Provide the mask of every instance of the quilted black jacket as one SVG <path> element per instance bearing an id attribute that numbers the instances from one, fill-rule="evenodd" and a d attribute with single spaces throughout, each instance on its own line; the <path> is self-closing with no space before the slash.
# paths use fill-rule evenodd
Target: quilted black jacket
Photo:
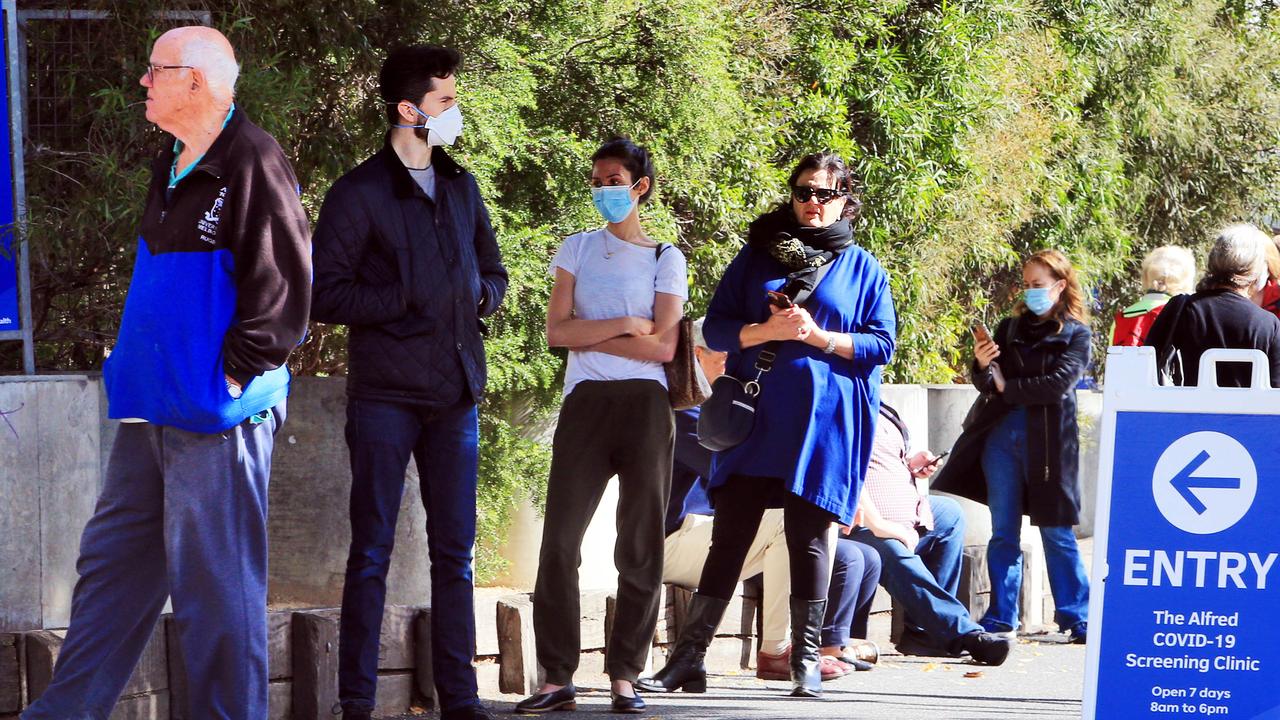
<path id="1" fill-rule="evenodd" d="M 496 311 L 503 298 L 508 281 L 488 214 L 473 176 L 436 147 L 431 158 L 436 172 L 436 202 L 431 200 L 411 177 L 390 144 L 338 180 L 326 195 L 314 236 L 312 320 L 349 326 L 348 396 L 438 406 L 454 404 L 469 394 L 472 400 L 480 400 L 486 381 L 482 318 Z"/>

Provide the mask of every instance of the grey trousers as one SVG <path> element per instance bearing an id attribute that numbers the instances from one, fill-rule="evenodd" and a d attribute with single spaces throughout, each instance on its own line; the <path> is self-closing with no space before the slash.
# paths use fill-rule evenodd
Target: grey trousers
<path id="1" fill-rule="evenodd" d="M 70 625 L 50 686 L 21 717 L 25 720 L 107 720 L 154 629 L 167 598 L 171 596 L 189 688 L 191 718 L 258 720 L 267 717 L 267 490 L 274 433 L 284 421 L 285 403 L 219 434 L 202 434 L 146 423 L 122 423 L 116 435 L 98 504 L 82 535 Z"/>

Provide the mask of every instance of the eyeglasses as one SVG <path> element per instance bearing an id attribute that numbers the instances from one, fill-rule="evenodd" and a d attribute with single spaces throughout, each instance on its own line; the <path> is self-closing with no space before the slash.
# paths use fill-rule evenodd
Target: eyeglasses
<path id="1" fill-rule="evenodd" d="M 174 69 L 194 69 L 194 66 L 180 65 L 165 65 L 147 64 L 147 75 L 149 84 L 154 84 L 154 74 L 159 71 Z"/>
<path id="2" fill-rule="evenodd" d="M 814 188 L 806 186 L 792 186 L 791 190 L 794 198 L 801 203 L 808 202 L 815 197 L 819 204 L 826 204 L 839 197 L 845 196 L 845 193 L 839 190 L 826 188 Z"/>

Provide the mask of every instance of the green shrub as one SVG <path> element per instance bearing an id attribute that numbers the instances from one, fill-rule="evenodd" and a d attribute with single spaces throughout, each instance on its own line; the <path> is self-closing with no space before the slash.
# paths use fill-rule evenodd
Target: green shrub
<path id="1" fill-rule="evenodd" d="M 516 500 L 542 497 L 547 450 L 520 434 L 526 423 L 556 407 L 564 355 L 547 350 L 543 330 L 550 258 L 563 236 L 598 223 L 586 190 L 587 157 L 610 134 L 627 134 L 656 151 L 659 176 L 657 197 L 643 212 L 653 237 L 678 243 L 691 260 L 691 313 L 701 313 L 751 218 L 780 199 L 789 165 L 804 153 L 828 147 L 852 157 L 866 182 L 866 208 L 857 236 L 890 271 L 900 319 L 898 352 L 886 375 L 900 382 L 950 382 L 963 378 L 972 320 L 994 321 L 1009 308 L 1019 282 L 1018 259 L 1039 248 L 1058 247 L 1076 260 L 1097 299 L 1095 333 L 1103 344 L 1113 314 L 1139 291 L 1134 276 L 1143 252 L 1169 242 L 1200 248 L 1218 224 L 1276 213 L 1280 181 L 1280 20 L 1272 0 L 1052 0 L 649 0 L 551 0 L 535 3 L 464 0 L 433 4 L 399 0 L 301 4 L 282 0 L 240 0 L 214 12 L 215 25 L 227 31 L 244 62 L 239 104 L 286 146 L 303 184 L 305 205 L 314 213 L 332 181 L 379 147 L 385 126 L 374 80 L 386 47 L 431 40 L 458 46 L 467 58 L 461 82 L 466 131 L 458 155 L 477 176 L 490 206 L 513 282 L 487 340 L 492 376 L 483 415 L 480 578 L 492 578 L 501 567 L 495 549 Z M 126 4 L 98 0 L 113 15 L 77 69 L 58 78 L 85 128 L 76 147 L 27 147 L 39 365 L 45 369 L 96 369 L 114 334 L 127 285 L 147 160 L 161 138 L 140 116 L 137 78 L 158 27 L 151 13 L 168 5 L 154 0 Z M 292 362 L 303 373 L 342 373 L 345 366 L 343 330 L 318 326 Z M 17 351 L 6 346 L 4 367 L 17 369 Z"/>

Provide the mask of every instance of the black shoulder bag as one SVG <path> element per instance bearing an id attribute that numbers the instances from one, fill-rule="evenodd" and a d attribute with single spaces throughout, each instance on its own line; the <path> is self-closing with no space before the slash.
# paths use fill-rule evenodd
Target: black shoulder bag
<path id="1" fill-rule="evenodd" d="M 728 374 L 722 375 L 713 382 L 711 396 L 702 404 L 697 427 L 699 444 L 711 450 L 721 451 L 730 449 L 740 444 L 749 436 L 753 426 L 763 376 L 771 370 L 776 357 L 776 350 L 782 341 L 771 341 L 764 344 L 757 357 L 754 367 L 756 374 L 754 378 L 744 381 Z M 800 293 L 792 301 L 798 305 L 806 301 L 821 282 L 836 260 L 832 259 L 819 269 L 812 289 Z"/>

